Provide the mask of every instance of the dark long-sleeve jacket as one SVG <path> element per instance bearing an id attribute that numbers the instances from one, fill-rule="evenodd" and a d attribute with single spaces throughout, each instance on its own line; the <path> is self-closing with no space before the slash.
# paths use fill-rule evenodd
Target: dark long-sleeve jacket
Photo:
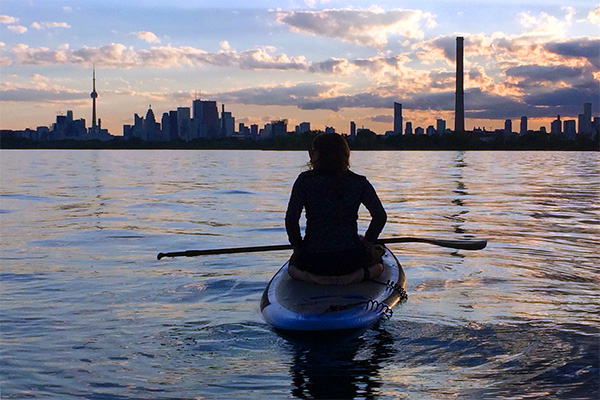
<path id="1" fill-rule="evenodd" d="M 333 173 L 311 170 L 300 174 L 294 183 L 285 218 L 286 228 L 290 243 L 295 247 L 302 245 L 304 250 L 311 252 L 329 252 L 346 250 L 356 246 L 358 235 L 358 212 L 360 205 L 364 204 L 371 215 L 372 219 L 365 234 L 365 239 L 370 242 L 375 242 L 384 227 L 387 217 L 386 213 L 373 187 L 366 177 L 348 171 L 341 175 Z M 302 240 L 299 221 L 303 208 L 306 213 L 306 227 L 304 241 Z"/>

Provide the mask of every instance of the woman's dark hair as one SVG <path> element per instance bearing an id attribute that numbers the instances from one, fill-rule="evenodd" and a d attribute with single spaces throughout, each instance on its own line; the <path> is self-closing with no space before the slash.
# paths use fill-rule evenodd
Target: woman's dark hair
<path id="1" fill-rule="evenodd" d="M 350 150 L 345 138 L 336 133 L 321 133 L 315 137 L 312 144 L 310 166 L 313 170 L 328 171 L 339 173 L 343 173 L 348 170 L 350 166 L 349 162 Z M 318 153 L 315 158 L 313 151 Z"/>

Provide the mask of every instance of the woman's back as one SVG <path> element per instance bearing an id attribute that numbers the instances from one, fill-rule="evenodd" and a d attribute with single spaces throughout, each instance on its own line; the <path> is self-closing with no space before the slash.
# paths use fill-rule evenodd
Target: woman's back
<path id="1" fill-rule="evenodd" d="M 358 175 L 349 170 L 349 162 L 350 150 L 346 141 L 341 135 L 326 133 L 317 136 L 313 141 L 313 146 L 309 152 L 311 170 L 300 174 L 293 186 L 285 220 L 287 233 L 294 250 L 288 271 L 296 279 L 325 284 L 331 284 L 331 280 L 322 276 L 338 276 L 333 280 L 339 284 L 345 284 L 359 281 L 380 274 L 383 269 L 380 259 L 372 245 L 382 230 L 387 218 L 385 211 L 373 187 L 364 176 Z M 360 204 L 365 204 L 372 217 L 364 240 L 359 239 L 357 221 Z M 304 241 L 301 235 L 299 221 L 303 208 L 306 212 L 306 229 Z"/>
<path id="2" fill-rule="evenodd" d="M 294 226 L 304 206 L 307 220 L 304 244 L 306 250 L 313 252 L 328 252 L 345 250 L 355 247 L 358 239 L 358 228 L 357 223 L 360 204 L 364 204 L 371 213 L 373 218 L 370 228 L 365 235 L 367 240 L 375 241 L 385 223 L 386 214 L 372 186 L 364 176 L 358 175 L 349 170 L 341 174 L 331 172 L 312 170 L 301 174 L 294 185 L 286 217 L 286 227 L 291 228 L 299 235 L 299 226 L 295 230 Z"/>

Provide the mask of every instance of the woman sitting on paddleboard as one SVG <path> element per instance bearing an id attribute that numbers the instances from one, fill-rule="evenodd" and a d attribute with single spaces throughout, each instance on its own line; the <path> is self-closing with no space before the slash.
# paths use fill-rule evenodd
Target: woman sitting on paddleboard
<path id="1" fill-rule="evenodd" d="M 317 135 L 309 152 L 311 169 L 300 174 L 294 183 L 285 218 L 287 235 L 294 249 L 288 270 L 292 277 L 299 280 L 322 284 L 334 284 L 341 285 L 359 282 L 377 277 L 382 273 L 383 267 L 380 254 L 373 246 L 386 223 L 387 215 L 373 187 L 365 177 L 354 173 L 349 168 L 350 151 L 346 140 L 334 132 Z M 370 213 L 372 218 L 363 240 L 358 233 L 358 209 L 363 203 Z M 301 235 L 299 220 L 304 207 L 306 215 L 306 227 L 304 240 Z"/>

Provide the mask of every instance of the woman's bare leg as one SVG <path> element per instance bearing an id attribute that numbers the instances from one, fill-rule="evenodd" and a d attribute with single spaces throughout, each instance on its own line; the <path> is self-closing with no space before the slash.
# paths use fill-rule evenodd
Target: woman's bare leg
<path id="1" fill-rule="evenodd" d="M 355 283 L 362 282 L 364 278 L 364 273 L 363 269 L 358 270 L 348 274 L 335 276 L 325 276 L 313 274 L 309 272 L 300 270 L 295 266 L 290 264 L 288 267 L 288 274 L 294 279 L 306 282 L 327 285 L 345 285 Z M 382 274 L 384 267 L 380 262 L 369 267 L 369 274 L 371 280 L 378 277 Z"/>

